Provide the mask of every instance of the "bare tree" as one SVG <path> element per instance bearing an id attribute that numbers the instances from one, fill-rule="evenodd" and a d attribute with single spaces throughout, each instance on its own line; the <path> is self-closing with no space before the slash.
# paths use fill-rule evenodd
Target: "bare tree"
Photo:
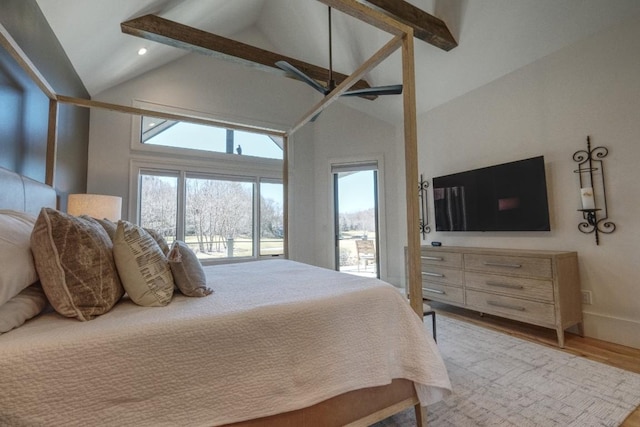
<path id="1" fill-rule="evenodd" d="M 141 224 L 143 227 L 152 228 L 159 232 L 165 237 L 176 237 L 177 193 L 177 180 L 173 179 L 168 179 L 152 175 L 142 175 L 141 208 Z"/>

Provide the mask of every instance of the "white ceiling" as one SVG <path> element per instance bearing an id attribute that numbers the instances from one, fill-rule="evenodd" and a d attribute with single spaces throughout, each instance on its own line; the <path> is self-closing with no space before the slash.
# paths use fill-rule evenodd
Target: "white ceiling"
<path id="1" fill-rule="evenodd" d="M 327 7 L 313 0 L 36 0 L 90 94 L 94 96 L 109 88 L 159 66 L 179 58 L 187 52 L 120 33 L 120 22 L 150 13 L 324 67 L 328 67 Z M 640 13 L 640 0 L 408 0 L 414 5 L 444 20 L 460 45 L 447 53 L 420 40 L 415 40 L 416 95 L 419 114 L 481 86 L 568 45 Z M 333 13 L 333 43 L 334 69 L 345 74 L 351 73 L 381 47 L 390 37 L 379 30 L 338 12 Z M 374 101 L 342 98 L 341 102 L 378 117 L 393 121 L 402 118 L 401 96 L 386 96 Z M 401 61 L 398 51 L 365 77 L 372 86 L 401 83 Z M 141 57 L 136 53 L 141 46 L 149 48 L 149 53 Z M 313 90 L 293 80 L 300 90 Z"/>

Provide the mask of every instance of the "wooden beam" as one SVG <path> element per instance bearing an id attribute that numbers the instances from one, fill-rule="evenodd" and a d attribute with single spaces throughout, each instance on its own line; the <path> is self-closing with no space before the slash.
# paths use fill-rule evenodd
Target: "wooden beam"
<path id="1" fill-rule="evenodd" d="M 406 34 L 410 27 L 407 25 L 390 16 L 354 0 L 317 0 L 320 2 L 355 18 L 395 36 Z"/>
<path id="2" fill-rule="evenodd" d="M 285 136 L 286 133 L 282 130 L 257 126 L 242 125 L 211 119 L 195 116 L 173 113 L 169 113 L 161 111 L 125 106 L 98 101 L 71 97 L 62 95 L 58 95 L 57 100 L 60 102 L 86 108 L 98 108 L 128 114 L 160 118 L 169 120 L 186 121 L 192 123 L 222 127 L 228 129 L 232 129 L 251 132 L 257 132 L 266 133 L 279 136 Z"/>
<path id="3" fill-rule="evenodd" d="M 49 101 L 48 128 L 46 154 L 45 177 L 45 184 L 55 188 L 55 177 L 57 154 L 58 115 L 59 105 L 57 100 L 51 98 Z"/>
<path id="4" fill-rule="evenodd" d="M 44 77 L 30 60 L 24 52 L 2 24 L 0 24 L 0 46 L 4 47 L 15 60 L 39 87 L 46 96 L 50 99 L 55 99 L 56 95 L 54 90 Z"/>
<path id="5" fill-rule="evenodd" d="M 408 267 L 407 288 L 409 293 L 411 306 L 421 320 L 423 316 L 422 282 L 420 256 L 419 203 L 417 190 L 419 181 L 418 172 L 418 152 L 417 133 L 414 54 L 413 34 L 409 33 L 403 39 L 402 51 L 403 93 L 405 153 L 406 214 L 407 220 Z"/>
<path id="6" fill-rule="evenodd" d="M 285 135 L 283 138 L 283 175 L 282 179 L 283 185 L 283 223 L 284 235 L 283 239 L 284 251 L 284 255 L 285 259 L 289 259 L 289 208 L 289 200 L 290 196 L 289 185 L 289 156 L 288 152 L 289 146 L 289 138 Z"/>
<path id="7" fill-rule="evenodd" d="M 396 36 L 386 44 L 368 60 L 362 64 L 359 68 L 339 85 L 328 95 L 325 97 L 300 119 L 301 120 L 288 131 L 288 135 L 290 135 L 299 129 L 311 120 L 316 115 L 324 110 L 332 103 L 343 93 L 351 88 L 355 81 L 375 67 L 400 47 L 402 43 L 402 36 Z"/>
<path id="8" fill-rule="evenodd" d="M 458 44 L 444 21 L 422 10 L 403 0 L 366 0 L 366 2 L 374 6 L 385 13 L 412 27 L 414 32 L 415 37 L 441 49 L 448 51 L 456 47 Z"/>
<path id="9" fill-rule="evenodd" d="M 286 73 L 274 64 L 278 61 L 286 61 L 313 79 L 317 80 L 326 85 L 329 80 L 329 73 L 327 69 L 233 40 L 188 26 L 153 15 L 146 15 L 120 24 L 122 32 L 128 34 L 174 47 L 254 67 L 263 70 L 286 75 Z M 363 89 L 371 86 L 364 80 L 360 80 L 354 85 L 354 89 Z M 343 74 L 334 72 L 333 76 L 338 84 L 345 80 L 347 76 Z M 376 97 L 367 96 L 368 100 Z"/>

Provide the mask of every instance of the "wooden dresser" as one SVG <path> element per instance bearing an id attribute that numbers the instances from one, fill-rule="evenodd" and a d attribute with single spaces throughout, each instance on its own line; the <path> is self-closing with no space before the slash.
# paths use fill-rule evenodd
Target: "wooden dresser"
<path id="1" fill-rule="evenodd" d="M 564 347 L 564 330 L 577 324 L 579 334 L 583 334 L 581 295 L 577 256 L 577 252 L 567 252 L 474 248 L 468 247 L 442 247 L 422 246 L 421 251 L 421 263 L 423 298 L 450 304 L 481 312 L 554 329 L 557 333 L 559 347 Z"/>

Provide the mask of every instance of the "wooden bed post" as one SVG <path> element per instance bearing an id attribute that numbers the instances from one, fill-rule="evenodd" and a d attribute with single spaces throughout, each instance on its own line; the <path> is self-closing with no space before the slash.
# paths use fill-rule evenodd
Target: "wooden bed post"
<path id="1" fill-rule="evenodd" d="M 423 318 L 423 309 L 421 279 L 419 225 L 419 208 L 417 187 L 418 181 L 417 136 L 416 113 L 415 82 L 414 59 L 413 29 L 403 37 L 402 53 L 403 75 L 404 141 L 405 145 L 405 162 L 407 233 L 408 254 L 407 287 L 411 306 L 421 319 Z"/>
<path id="2" fill-rule="evenodd" d="M 55 175 L 56 167 L 57 145 L 57 138 L 58 116 L 59 105 L 56 99 L 50 99 L 49 104 L 48 129 L 46 155 L 45 184 L 55 188 Z"/>
<path id="3" fill-rule="evenodd" d="M 289 233 L 288 221 L 289 191 L 289 158 L 288 153 L 289 143 L 289 139 L 288 135 L 284 135 L 283 138 L 283 222 L 284 236 L 283 240 L 284 254 L 285 259 L 289 259 L 289 247 L 288 243 L 289 241 L 288 237 Z"/>

